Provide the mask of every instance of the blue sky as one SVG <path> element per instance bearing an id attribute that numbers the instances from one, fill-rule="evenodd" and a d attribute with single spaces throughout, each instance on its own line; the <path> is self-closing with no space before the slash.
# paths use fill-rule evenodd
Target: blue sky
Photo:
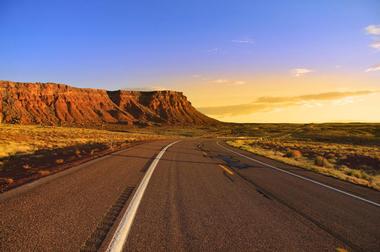
<path id="1" fill-rule="evenodd" d="M 288 76 L 292 69 L 307 69 L 320 76 L 352 74 L 372 85 L 380 79 L 380 71 L 365 72 L 365 70 L 380 63 L 380 50 L 368 46 L 379 38 L 365 32 L 367 26 L 380 24 L 380 1 L 339 0 L 335 1 L 238 1 L 197 1 L 162 0 L 152 1 L 84 1 L 0 0 L 0 79 L 19 81 L 68 83 L 80 87 L 92 87 L 112 89 L 125 88 L 141 88 L 158 86 L 187 91 L 197 100 L 196 92 L 191 90 L 191 85 L 205 85 L 193 77 L 200 76 L 210 79 L 252 79 L 256 76 Z"/>

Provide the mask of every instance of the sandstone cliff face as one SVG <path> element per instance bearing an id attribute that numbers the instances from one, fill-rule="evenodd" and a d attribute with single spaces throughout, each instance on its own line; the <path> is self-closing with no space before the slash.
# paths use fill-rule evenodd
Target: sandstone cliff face
<path id="1" fill-rule="evenodd" d="M 205 125 L 218 123 L 217 121 L 206 116 L 196 110 L 182 93 L 178 92 L 170 91 L 136 92 L 138 91 L 109 91 L 97 89 L 90 89 L 76 88 L 61 84 L 47 83 L 22 83 L 16 82 L 0 81 L 0 122 L 8 123 L 27 124 L 70 125 L 94 125 L 106 123 L 115 123 L 132 125 L 135 124 L 150 124 L 155 123 L 159 124 L 182 125 Z"/>

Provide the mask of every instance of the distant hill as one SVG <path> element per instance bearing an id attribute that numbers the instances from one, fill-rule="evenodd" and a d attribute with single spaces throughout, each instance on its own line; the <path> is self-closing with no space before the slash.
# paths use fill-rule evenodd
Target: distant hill
<path id="1" fill-rule="evenodd" d="M 112 124 L 145 125 L 152 125 L 156 124 L 169 125 L 205 125 L 218 124 L 219 122 L 201 113 L 195 109 L 183 94 L 182 92 L 170 91 L 151 91 L 147 92 L 118 90 L 116 91 L 110 91 L 99 89 L 77 88 L 62 84 L 48 83 L 25 83 L 5 81 L 0 81 L 0 122 L 18 124 L 70 125 L 89 125 Z"/>

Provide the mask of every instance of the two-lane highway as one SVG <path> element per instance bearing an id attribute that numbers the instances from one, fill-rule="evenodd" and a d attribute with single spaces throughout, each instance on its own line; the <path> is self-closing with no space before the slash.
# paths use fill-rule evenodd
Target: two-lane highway
<path id="1" fill-rule="evenodd" d="M 282 251 L 334 251 L 338 248 L 344 248 L 350 251 L 380 251 L 380 209 L 377 205 L 380 201 L 379 192 L 313 173 L 232 148 L 214 139 L 186 139 L 164 149 L 171 141 L 166 141 L 143 144 L 85 165 L 81 168 L 9 197 L 0 196 L 0 251 L 75 251 L 81 249 L 93 250 L 101 246 L 100 250 L 107 250 L 122 226 L 136 197 L 138 202 L 133 218 L 128 219 L 132 224 L 123 248 L 128 251 Z M 135 195 L 148 178 L 141 197 Z"/>
<path id="2" fill-rule="evenodd" d="M 157 250 L 166 251 L 208 251 L 213 250 L 244 251 L 248 250 L 263 251 L 280 251 L 311 250 L 318 251 L 332 249 L 345 246 L 341 242 L 279 203 L 265 197 L 252 186 L 236 175 L 228 175 L 220 167 L 220 160 L 204 155 L 198 147 L 199 141 L 184 141 L 177 144 L 167 152 L 165 159 L 161 160 L 147 190 L 137 215 L 127 243 L 126 250 L 151 251 Z"/>

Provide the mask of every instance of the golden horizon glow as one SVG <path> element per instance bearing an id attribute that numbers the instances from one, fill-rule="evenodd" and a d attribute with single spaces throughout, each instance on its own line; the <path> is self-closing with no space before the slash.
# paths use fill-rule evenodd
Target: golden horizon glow
<path id="1" fill-rule="evenodd" d="M 308 123 L 313 122 L 317 123 L 330 122 L 380 122 L 380 90 L 378 80 L 375 75 L 357 74 L 332 74 L 295 77 L 291 75 L 282 74 L 267 74 L 253 77 L 239 75 L 239 77 L 227 76 L 214 78 L 195 75 L 192 79 L 184 79 L 174 81 L 181 84 L 180 88 L 196 108 L 207 115 L 222 121 L 233 122 L 291 123 Z"/>

